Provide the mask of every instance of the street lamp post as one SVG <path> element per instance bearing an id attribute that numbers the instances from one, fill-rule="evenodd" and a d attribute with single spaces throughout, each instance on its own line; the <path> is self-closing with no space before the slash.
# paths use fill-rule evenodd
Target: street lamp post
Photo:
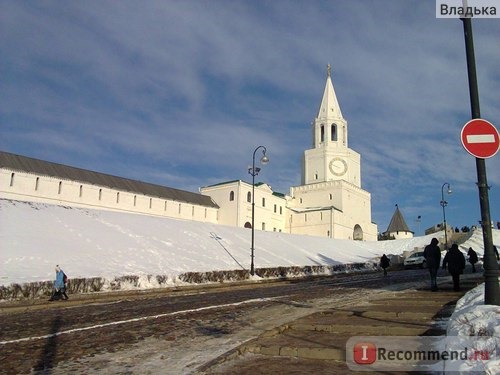
<path id="1" fill-rule="evenodd" d="M 269 159 L 266 154 L 267 150 L 265 146 L 258 146 L 253 153 L 253 160 L 252 167 L 248 169 L 248 173 L 252 175 L 252 208 L 251 221 L 252 219 L 251 228 L 251 262 L 250 273 L 253 277 L 254 273 L 254 230 L 255 208 L 255 199 L 254 195 L 255 189 L 255 176 L 260 172 L 261 168 L 255 166 L 255 158 L 256 152 L 260 149 L 262 149 L 263 156 L 260 160 L 261 164 L 265 165 L 269 163 Z"/>
<path id="2" fill-rule="evenodd" d="M 443 213 L 443 217 L 445 236 L 445 249 L 448 250 L 447 233 L 447 227 L 445 211 L 445 207 L 446 207 L 448 203 L 444 198 L 444 187 L 447 186 L 447 194 L 451 194 L 452 192 L 451 188 L 449 183 L 444 183 L 441 190 L 442 192 L 442 198 L 440 203 L 442 207 Z"/>
<path id="3" fill-rule="evenodd" d="M 420 234 L 420 229 L 421 219 L 421 215 L 419 215 L 415 221 L 418 223 L 418 234 Z"/>

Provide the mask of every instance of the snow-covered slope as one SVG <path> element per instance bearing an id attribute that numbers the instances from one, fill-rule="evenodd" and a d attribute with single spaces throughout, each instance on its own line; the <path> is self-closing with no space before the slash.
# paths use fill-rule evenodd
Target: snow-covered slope
<path id="1" fill-rule="evenodd" d="M 127 275 L 164 275 L 174 280 L 181 273 L 249 268 L 251 231 L 247 229 L 212 224 L 106 211 L 73 208 L 0 199 L 0 285 L 52 280 L 54 276 L 54 267 L 58 263 L 71 278 L 97 277 L 110 278 Z M 346 263 L 366 262 L 378 258 L 383 254 L 400 254 L 428 244 L 432 236 L 418 237 L 412 239 L 377 242 L 365 242 L 322 238 L 261 231 L 255 232 L 255 267 L 330 265 Z M 495 230 L 494 241 L 499 244 L 499 231 Z M 482 254 L 482 248 L 475 242 L 473 248 Z M 475 234 L 470 241 L 475 241 L 476 237 L 482 238 L 480 232 Z"/>

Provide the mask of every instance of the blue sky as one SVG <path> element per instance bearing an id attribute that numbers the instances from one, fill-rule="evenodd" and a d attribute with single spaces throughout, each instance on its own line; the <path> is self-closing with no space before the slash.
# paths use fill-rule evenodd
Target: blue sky
<path id="1" fill-rule="evenodd" d="M 460 141 L 460 129 L 470 118 L 470 109 L 462 22 L 456 19 L 435 19 L 435 1 L 365 0 L 309 1 L 159 1 L 57 1 L 37 2 L 3 1 L 0 6 L 0 150 L 196 192 L 198 187 L 234 179 L 251 180 L 247 172 L 255 146 L 266 145 L 271 160 L 258 177 L 276 190 L 287 194 L 290 186 L 300 185 L 300 168 L 303 151 L 312 145 L 310 125 L 317 113 L 325 83 L 327 63 L 332 65 L 333 82 L 343 114 L 349 125 L 349 146 L 361 154 L 362 187 L 372 194 L 372 219 L 384 232 L 398 204 L 410 228 L 418 233 L 442 220 L 441 187 L 447 181 L 454 190 L 445 213 L 451 226 L 477 225 L 480 215 L 475 159 L 464 150 Z M 500 127 L 500 19 L 474 19 L 473 28 L 482 117 Z M 500 154 L 486 160 L 492 220 L 500 221 Z M 420 226 L 414 220 L 421 215 Z"/>

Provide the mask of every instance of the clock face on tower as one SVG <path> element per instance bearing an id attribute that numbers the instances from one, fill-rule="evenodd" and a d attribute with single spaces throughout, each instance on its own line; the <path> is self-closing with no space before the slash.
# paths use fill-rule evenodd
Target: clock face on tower
<path id="1" fill-rule="evenodd" d="M 347 171 L 348 166 L 345 160 L 339 157 L 335 157 L 330 161 L 329 166 L 331 173 L 337 176 L 341 176 L 345 174 Z"/>

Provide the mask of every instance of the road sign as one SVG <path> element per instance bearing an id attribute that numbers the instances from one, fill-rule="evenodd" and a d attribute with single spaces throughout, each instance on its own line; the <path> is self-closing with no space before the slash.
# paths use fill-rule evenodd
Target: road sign
<path id="1" fill-rule="evenodd" d="M 478 158 L 489 158 L 495 155 L 499 151 L 500 145 L 500 138 L 497 129 L 489 122 L 483 119 L 473 119 L 465 124 L 461 132 L 461 140 L 464 147 L 470 154 Z"/>

